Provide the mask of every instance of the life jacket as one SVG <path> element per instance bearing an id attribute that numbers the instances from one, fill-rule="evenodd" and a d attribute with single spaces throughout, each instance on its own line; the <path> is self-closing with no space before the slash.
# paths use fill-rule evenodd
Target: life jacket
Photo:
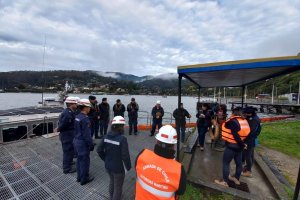
<path id="1" fill-rule="evenodd" d="M 147 149 L 146 148 L 138 158 L 136 168 L 137 175 L 136 188 L 136 195 L 135 200 L 175 200 L 175 192 L 178 190 L 181 176 L 181 164 L 175 160 L 171 159 L 164 158 L 155 154 L 155 153 Z"/>
<path id="2" fill-rule="evenodd" d="M 232 116 L 234 117 L 230 117 L 224 124 L 223 122 L 222 129 L 222 139 L 230 143 L 236 144 L 237 143 L 233 136 L 231 132 L 231 129 L 226 128 L 225 125 L 227 122 L 233 119 L 236 119 L 238 122 L 240 126 L 240 131 L 238 131 L 238 135 L 239 135 L 242 141 L 244 141 L 249 134 L 250 132 L 250 128 L 248 123 L 247 120 L 239 116 Z"/>

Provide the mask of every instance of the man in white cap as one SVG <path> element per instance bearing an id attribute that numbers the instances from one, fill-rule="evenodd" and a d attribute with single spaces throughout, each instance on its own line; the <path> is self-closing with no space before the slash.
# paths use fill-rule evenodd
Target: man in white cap
<path id="1" fill-rule="evenodd" d="M 159 130 L 162 126 L 162 118 L 164 115 L 164 110 L 161 106 L 161 102 L 159 100 L 155 103 L 157 104 L 152 108 L 152 112 L 151 112 L 153 119 L 152 123 L 152 127 L 150 136 L 153 136 L 155 132 L 156 128 L 157 125 Z"/>

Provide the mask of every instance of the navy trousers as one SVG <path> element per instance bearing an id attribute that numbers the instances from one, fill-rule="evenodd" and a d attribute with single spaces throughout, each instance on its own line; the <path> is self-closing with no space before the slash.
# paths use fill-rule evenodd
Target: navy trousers
<path id="1" fill-rule="evenodd" d="M 186 131 L 185 125 L 177 125 L 176 123 L 176 129 L 179 133 L 180 131 L 180 139 L 183 144 L 185 140 L 185 129 Z"/>
<path id="2" fill-rule="evenodd" d="M 90 119 L 91 125 L 91 133 L 92 139 L 95 134 L 95 137 L 98 137 L 99 127 L 99 120 L 94 120 Z"/>
<path id="3" fill-rule="evenodd" d="M 77 169 L 77 180 L 83 183 L 87 181 L 89 177 L 90 159 L 90 151 L 88 146 L 84 140 L 80 140 L 74 139 L 74 144 L 77 156 L 77 161 L 76 165 Z"/>
<path id="4" fill-rule="evenodd" d="M 242 169 L 242 151 L 235 151 L 227 147 L 226 146 L 224 151 L 223 158 L 223 180 L 226 182 L 228 182 L 228 177 L 230 173 L 230 162 L 234 159 L 236 166 L 235 177 L 238 181 L 239 180 L 241 175 Z"/>
<path id="5" fill-rule="evenodd" d="M 62 144 L 63 154 L 63 171 L 65 172 L 69 172 L 71 169 L 74 156 L 74 147 L 73 145 L 74 131 L 67 131 L 65 132 L 61 132 L 59 136 Z"/>
<path id="6" fill-rule="evenodd" d="M 109 120 L 100 120 L 100 136 L 106 135 L 107 133 L 108 126 Z"/>
<path id="7" fill-rule="evenodd" d="M 156 132 L 155 131 L 157 125 L 159 130 L 162 126 L 162 119 L 158 119 L 154 118 L 153 120 L 151 133 L 152 135 Z"/>
<path id="8" fill-rule="evenodd" d="M 198 131 L 198 137 L 200 146 L 204 147 L 202 146 L 204 146 L 205 138 L 206 133 L 208 128 L 207 126 L 199 126 L 197 127 Z"/>
<path id="9" fill-rule="evenodd" d="M 137 131 L 137 119 L 133 119 L 129 118 L 129 133 L 132 133 L 132 129 L 134 129 L 134 133 L 138 132 Z"/>

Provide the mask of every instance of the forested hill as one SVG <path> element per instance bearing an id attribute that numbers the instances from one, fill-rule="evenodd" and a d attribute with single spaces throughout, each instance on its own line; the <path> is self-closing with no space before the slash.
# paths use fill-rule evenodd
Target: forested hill
<path id="1" fill-rule="evenodd" d="M 176 95 L 178 82 L 177 81 L 177 74 L 168 74 L 157 76 L 145 76 L 141 77 L 129 74 L 125 74 L 117 72 L 78 71 L 46 71 L 42 72 L 38 71 L 24 71 L 0 72 L 0 90 L 7 92 L 39 92 L 42 90 L 50 92 L 55 92 L 63 90 L 67 80 L 74 90 L 81 92 L 91 92 L 93 91 L 111 93 L 158 94 Z M 277 90 L 277 95 L 293 92 L 298 92 L 300 77 L 300 71 L 296 72 L 250 85 L 248 88 L 248 96 L 253 98 L 256 94 L 263 93 L 271 93 L 273 84 Z M 185 80 L 183 82 L 184 94 L 190 94 L 197 95 L 197 87 Z M 234 96 L 240 95 L 240 90 L 236 88 L 228 88 L 227 91 L 228 91 L 227 95 Z M 203 95 L 212 95 L 213 93 L 212 89 L 202 89 Z M 223 89 L 220 89 L 221 95 L 223 95 Z M 219 91 L 217 87 L 217 92 Z"/>

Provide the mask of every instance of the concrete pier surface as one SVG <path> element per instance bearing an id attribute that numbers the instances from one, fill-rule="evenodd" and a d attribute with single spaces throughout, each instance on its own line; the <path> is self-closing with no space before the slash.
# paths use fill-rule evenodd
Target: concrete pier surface
<path id="1" fill-rule="evenodd" d="M 207 134 L 205 147 L 204 151 L 201 151 L 200 148 L 196 147 L 190 167 L 189 178 L 192 182 L 196 182 L 205 188 L 232 194 L 247 199 L 279 199 L 264 173 L 260 168 L 257 163 L 254 164 L 252 170 L 252 177 L 250 178 L 241 176 L 241 187 L 236 187 L 239 189 L 234 189 L 231 187 L 227 189 L 214 183 L 214 179 L 222 179 L 222 164 L 223 152 L 218 151 L 211 147 L 209 143 L 209 137 Z M 234 160 L 231 163 L 231 175 L 235 174 L 235 165 Z M 234 188 L 234 183 L 231 184 Z"/>

